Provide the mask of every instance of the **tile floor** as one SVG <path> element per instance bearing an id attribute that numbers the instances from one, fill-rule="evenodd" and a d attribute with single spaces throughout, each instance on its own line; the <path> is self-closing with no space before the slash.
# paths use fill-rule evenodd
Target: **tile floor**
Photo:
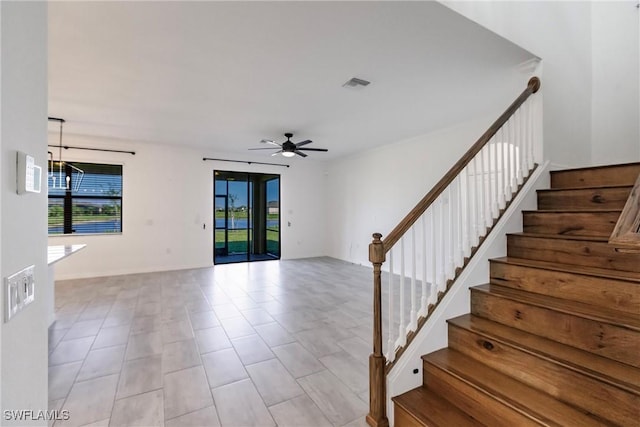
<path id="1" fill-rule="evenodd" d="M 371 335 L 371 269 L 328 258 L 221 265 L 212 268 L 56 282 L 56 321 L 50 330 L 49 395 L 51 409 L 69 409 L 70 420 L 56 422 L 55 426 L 296 426 L 363 426 L 368 407 L 368 359 Z"/>

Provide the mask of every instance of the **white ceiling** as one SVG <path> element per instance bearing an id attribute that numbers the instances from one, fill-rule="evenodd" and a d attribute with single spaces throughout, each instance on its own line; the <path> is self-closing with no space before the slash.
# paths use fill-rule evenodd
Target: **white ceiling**
<path id="1" fill-rule="evenodd" d="M 294 141 L 314 139 L 313 147 L 329 147 L 329 153 L 310 153 L 310 157 L 327 159 L 411 137 L 506 107 L 526 84 L 526 76 L 516 74 L 516 66 L 534 56 L 435 2 L 49 2 L 49 115 L 67 119 L 64 132 L 203 147 L 203 155 L 208 151 L 243 152 L 260 146 L 260 138 L 284 140 L 283 132 L 294 132 Z M 367 88 L 355 90 L 341 87 L 352 76 L 372 81 Z"/>

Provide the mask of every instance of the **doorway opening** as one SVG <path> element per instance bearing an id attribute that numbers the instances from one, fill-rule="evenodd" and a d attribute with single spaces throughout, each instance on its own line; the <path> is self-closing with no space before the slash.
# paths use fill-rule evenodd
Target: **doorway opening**
<path id="1" fill-rule="evenodd" d="M 214 178 L 214 264 L 219 264 L 280 259 L 280 175 L 215 170 Z"/>

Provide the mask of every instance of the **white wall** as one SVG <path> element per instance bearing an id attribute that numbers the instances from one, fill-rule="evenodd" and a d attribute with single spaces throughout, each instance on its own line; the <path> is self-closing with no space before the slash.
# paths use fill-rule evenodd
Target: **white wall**
<path id="1" fill-rule="evenodd" d="M 591 4 L 587 2 L 537 1 L 499 1 L 477 2 L 443 0 L 443 4 L 539 56 L 544 62 L 544 75 L 542 79 L 544 94 L 544 157 L 556 163 L 575 166 L 589 164 L 591 160 L 591 62 Z"/>
<path id="2" fill-rule="evenodd" d="M 63 144 L 77 146 L 118 149 L 136 151 L 135 155 L 75 150 L 64 151 L 64 160 L 86 161 L 123 164 L 123 233 L 119 235 L 56 236 L 49 238 L 49 244 L 87 243 L 87 248 L 56 265 L 56 280 L 62 279 L 202 267 L 212 266 L 213 260 L 213 169 L 275 173 L 281 175 L 282 245 L 282 258 L 298 258 L 325 255 L 325 219 L 323 212 L 325 205 L 325 165 L 310 159 L 292 159 L 290 168 L 239 163 L 203 161 L 203 157 L 235 159 L 248 159 L 245 155 L 204 152 L 199 149 L 63 134 Z M 283 158 L 261 157 L 252 159 L 263 162 L 284 163 Z M 51 143 L 57 143 L 56 136 L 52 136 Z"/>
<path id="3" fill-rule="evenodd" d="M 1 88 L 1 100 L 2 124 L 0 137 L 1 145 L 1 194 L 2 250 L 1 269 L 3 278 L 31 264 L 35 264 L 35 301 L 7 323 L 2 323 L 1 346 L 2 410 L 48 410 L 47 377 L 47 330 L 46 307 L 53 303 L 44 299 L 40 290 L 47 283 L 46 244 L 46 193 L 16 195 L 16 151 L 21 150 L 34 156 L 38 165 L 46 165 L 47 67 L 47 6 L 45 2 L 2 2 L 1 29 Z M 12 422 L 5 420 L 3 411 L 2 425 L 46 425 L 47 421 L 32 422 L 28 421 Z"/>
<path id="4" fill-rule="evenodd" d="M 592 50 L 593 68 L 592 79 L 593 85 L 592 98 L 592 163 L 597 164 L 621 163 L 640 160 L 640 70 L 639 66 L 640 42 L 640 12 L 636 6 L 637 2 L 628 0 L 613 2 L 592 2 Z"/>
<path id="5" fill-rule="evenodd" d="M 545 92 L 544 103 L 545 118 L 544 141 L 545 157 L 557 165 L 578 166 L 635 161 L 640 159 L 638 99 L 638 60 L 640 52 L 638 46 L 638 11 L 635 6 L 637 2 L 631 0 L 606 2 L 525 1 L 521 2 L 497 1 L 477 2 L 442 0 L 445 5 L 541 57 L 544 64 L 542 83 Z"/>
<path id="6" fill-rule="evenodd" d="M 497 112 L 485 118 L 399 142 L 332 162 L 329 167 L 328 196 L 328 233 L 332 236 L 327 248 L 330 256 L 363 265 L 370 265 L 368 258 L 368 248 L 373 231 L 388 234 L 395 226 L 484 132 L 498 116 Z"/>

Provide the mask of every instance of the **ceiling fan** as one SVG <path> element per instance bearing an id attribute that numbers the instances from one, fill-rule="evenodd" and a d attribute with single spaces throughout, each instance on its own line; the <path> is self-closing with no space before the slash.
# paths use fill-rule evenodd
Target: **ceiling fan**
<path id="1" fill-rule="evenodd" d="M 300 148 L 313 142 L 311 140 L 307 140 L 296 143 L 291 142 L 290 140 L 293 135 L 292 133 L 285 133 L 284 136 L 288 139 L 281 144 L 272 140 L 262 139 L 260 142 L 264 144 L 269 144 L 275 147 L 261 148 L 251 148 L 248 150 L 267 150 L 280 149 L 271 155 L 274 156 L 281 153 L 284 157 L 294 157 L 296 154 L 302 157 L 307 157 L 307 154 L 303 153 L 303 151 L 314 151 L 327 152 L 329 149 L 321 148 Z"/>

